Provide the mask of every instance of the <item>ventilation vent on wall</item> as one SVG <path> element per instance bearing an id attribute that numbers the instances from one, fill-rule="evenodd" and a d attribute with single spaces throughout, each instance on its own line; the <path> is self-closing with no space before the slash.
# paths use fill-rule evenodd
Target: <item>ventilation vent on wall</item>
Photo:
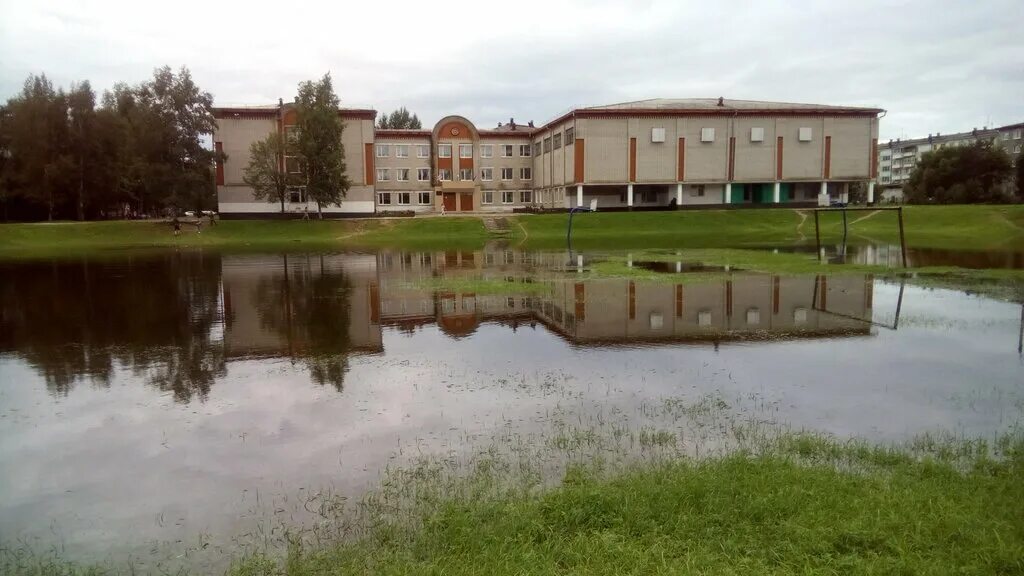
<path id="1" fill-rule="evenodd" d="M 760 325 L 760 312 L 758 308 L 751 308 L 746 311 L 746 323 L 749 325 Z"/>
<path id="2" fill-rule="evenodd" d="M 701 142 L 713 142 L 715 139 L 715 128 L 701 128 Z"/>
<path id="3" fill-rule="evenodd" d="M 652 128 L 651 135 L 651 142 L 656 143 L 665 143 L 665 128 Z"/>
<path id="4" fill-rule="evenodd" d="M 712 315 L 710 310 L 702 310 L 698 312 L 698 326 L 711 326 Z"/>
<path id="5" fill-rule="evenodd" d="M 750 135 L 751 142 L 764 142 L 764 127 L 752 127 Z"/>
<path id="6" fill-rule="evenodd" d="M 807 308 L 799 307 L 794 309 L 793 315 L 794 323 L 798 325 L 806 323 L 807 319 Z"/>
<path id="7" fill-rule="evenodd" d="M 800 127 L 798 133 L 798 137 L 799 141 L 804 142 L 808 142 L 812 140 L 812 127 Z"/>

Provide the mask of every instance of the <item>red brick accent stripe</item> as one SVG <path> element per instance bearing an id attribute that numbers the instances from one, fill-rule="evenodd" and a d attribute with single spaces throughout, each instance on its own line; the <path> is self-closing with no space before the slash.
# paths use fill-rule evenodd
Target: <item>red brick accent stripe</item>
<path id="1" fill-rule="evenodd" d="M 823 175 L 825 179 L 829 179 L 831 170 L 830 171 L 831 157 L 831 136 L 825 136 L 825 145 L 823 167 Z"/>
<path id="2" fill-rule="evenodd" d="M 365 172 L 364 181 L 365 185 L 373 185 L 375 181 L 374 152 L 374 147 L 373 143 L 364 143 L 364 168 Z"/>
<path id="3" fill-rule="evenodd" d="M 731 181 L 734 179 L 735 157 L 735 151 L 736 139 L 734 136 L 729 138 L 729 145 L 728 172 L 728 180 Z"/>
<path id="4" fill-rule="evenodd" d="M 629 182 L 636 182 L 636 175 L 637 171 L 636 167 L 637 149 L 637 142 L 635 137 L 631 137 L 629 143 Z"/>
<path id="5" fill-rule="evenodd" d="M 574 143 L 574 183 L 579 184 L 584 183 L 585 153 L 585 143 L 583 139 L 577 138 Z"/>
<path id="6" fill-rule="evenodd" d="M 216 164 L 216 185 L 224 185 L 225 181 L 224 168 L 222 156 L 223 152 L 223 146 L 222 142 L 215 142 Z"/>
<path id="7" fill-rule="evenodd" d="M 685 166 L 686 138 L 678 138 L 677 179 L 680 183 L 685 180 Z"/>
<path id="8" fill-rule="evenodd" d="M 783 177 L 783 136 L 777 136 L 776 161 L 776 179 L 780 181 Z"/>

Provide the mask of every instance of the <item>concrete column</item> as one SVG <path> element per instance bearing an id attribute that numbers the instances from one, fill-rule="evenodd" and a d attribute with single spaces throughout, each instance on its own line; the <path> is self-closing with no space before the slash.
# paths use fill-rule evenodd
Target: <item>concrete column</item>
<path id="1" fill-rule="evenodd" d="M 827 181 L 823 181 L 822 180 L 818 197 L 818 206 L 828 206 L 830 202 L 829 201 L 827 185 Z"/>
<path id="2" fill-rule="evenodd" d="M 583 188 L 582 184 L 578 184 L 576 188 L 577 202 L 577 207 L 582 207 L 584 202 L 583 197 Z"/>
<path id="3" fill-rule="evenodd" d="M 677 207 L 681 207 L 683 202 L 683 183 L 677 183 L 676 188 L 676 193 Z"/>
<path id="4" fill-rule="evenodd" d="M 774 183 L 773 194 L 773 203 L 779 204 L 781 200 L 781 183 L 777 181 Z"/>
<path id="5" fill-rule="evenodd" d="M 724 188 L 724 192 L 723 203 L 726 204 L 731 204 L 731 199 L 732 183 L 726 183 Z"/>
<path id="6" fill-rule="evenodd" d="M 634 190 L 633 185 L 631 182 L 627 187 L 627 206 L 632 207 L 634 204 Z"/>
<path id="7" fill-rule="evenodd" d="M 874 196 L 875 183 L 873 180 L 868 182 L 867 199 L 868 204 L 874 204 L 875 201 Z"/>

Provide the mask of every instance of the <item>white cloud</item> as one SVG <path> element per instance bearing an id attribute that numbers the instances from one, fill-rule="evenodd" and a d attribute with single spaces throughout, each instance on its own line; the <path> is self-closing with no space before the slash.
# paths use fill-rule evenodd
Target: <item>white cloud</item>
<path id="1" fill-rule="evenodd" d="M 524 0 L 503 6 L 478 2 L 391 2 L 376 4 L 336 2 L 205 2 L 186 0 L 168 5 L 136 2 L 51 0 L 33 3 L 0 0 L 0 98 L 15 94 L 28 73 L 46 72 L 59 85 L 88 78 L 98 90 L 120 81 L 139 82 L 159 65 L 188 65 L 197 81 L 221 103 L 263 103 L 293 96 L 297 82 L 331 71 L 344 104 L 387 110 L 405 104 L 428 123 L 450 113 L 464 114 L 484 127 L 507 119 L 546 121 L 570 107 L 652 97 L 725 97 L 878 106 L 890 111 L 882 122 L 882 139 L 1024 121 L 1024 37 L 1018 32 L 1024 9 L 1018 0 L 937 3 L 920 1 L 710 3 L 650 0 L 645 2 Z"/>

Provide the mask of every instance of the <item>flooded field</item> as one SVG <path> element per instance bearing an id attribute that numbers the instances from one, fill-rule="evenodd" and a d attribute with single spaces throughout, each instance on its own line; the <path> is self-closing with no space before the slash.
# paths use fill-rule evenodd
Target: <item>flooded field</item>
<path id="1" fill-rule="evenodd" d="M 584 271 L 600 255 L 522 252 L 497 248 L 480 251 L 230 255 L 180 251 L 115 259 L 0 263 L 0 540 L 83 559 L 198 564 L 230 542 L 270 542 L 281 524 L 315 520 L 317 497 L 326 492 L 356 499 L 388 470 L 430 455 L 455 460 L 500 442 L 513 447 L 536 443 L 563 450 L 604 432 L 622 440 L 616 456 L 628 458 L 668 441 L 688 454 L 717 449 L 727 435 L 720 422 L 787 427 L 894 442 L 937 431 L 990 438 L 1017 425 L 1024 410 L 1024 363 L 1020 351 L 1022 304 L 850 274 L 785 277 L 706 267 L 694 262 L 639 262 L 636 266 L 656 272 L 694 272 L 662 281 L 594 277 Z M 715 411 L 718 425 L 695 417 Z"/>

